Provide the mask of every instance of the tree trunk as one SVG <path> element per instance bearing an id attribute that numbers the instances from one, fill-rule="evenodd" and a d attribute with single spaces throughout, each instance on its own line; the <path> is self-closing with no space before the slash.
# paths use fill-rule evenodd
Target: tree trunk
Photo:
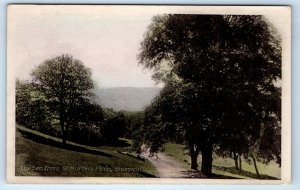
<path id="1" fill-rule="evenodd" d="M 235 169 L 238 170 L 239 170 L 238 161 L 238 157 L 236 153 L 234 152 L 233 151 L 233 156 L 235 165 Z"/>
<path id="2" fill-rule="evenodd" d="M 63 146 L 66 146 L 67 142 L 66 144 L 66 140 L 65 133 L 64 133 L 62 138 L 62 142 Z"/>
<path id="3" fill-rule="evenodd" d="M 66 144 L 66 132 L 65 125 L 64 116 L 63 118 L 62 114 L 60 114 L 60 119 L 59 117 L 61 129 L 62 143 L 64 147 Z"/>
<path id="4" fill-rule="evenodd" d="M 70 123 L 68 120 L 65 125 L 65 134 L 64 138 L 65 144 L 66 145 L 69 133 L 69 129 Z"/>
<path id="5" fill-rule="evenodd" d="M 65 146 L 67 142 L 66 141 L 67 137 L 66 139 L 67 136 L 66 135 L 66 129 L 65 122 L 66 124 L 65 115 L 65 110 L 64 112 L 65 107 L 63 103 L 63 97 L 60 97 L 60 103 L 59 118 L 61 128 L 62 142 L 63 146 Z"/>
<path id="6" fill-rule="evenodd" d="M 202 153 L 202 157 L 201 172 L 207 176 L 211 176 L 212 172 L 212 160 L 213 162 L 212 155 L 212 144 L 207 144 L 206 146 L 202 148 L 201 153 Z"/>
<path id="7" fill-rule="evenodd" d="M 242 161 L 241 156 L 243 155 L 239 155 L 239 170 L 242 171 Z"/>
<path id="8" fill-rule="evenodd" d="M 190 158 L 191 156 L 191 169 L 197 170 L 198 168 L 197 157 L 198 159 L 198 153 L 196 154 L 195 150 L 192 154 L 191 152 Z"/>
<path id="9" fill-rule="evenodd" d="M 61 132 L 62 144 L 65 145 L 66 145 L 66 137 L 65 139 L 66 135 L 65 128 L 65 123 L 62 117 L 61 118 L 60 116 L 59 121 Z"/>
<path id="10" fill-rule="evenodd" d="M 253 161 L 256 173 L 257 177 L 260 178 L 260 175 L 257 167 L 256 160 L 253 155 L 252 157 Z"/>

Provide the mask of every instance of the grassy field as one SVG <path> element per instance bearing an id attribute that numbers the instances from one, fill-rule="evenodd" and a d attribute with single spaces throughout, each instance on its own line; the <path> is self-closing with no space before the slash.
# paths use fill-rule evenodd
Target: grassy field
<path id="1" fill-rule="evenodd" d="M 140 158 L 130 150 L 131 140 L 125 139 L 120 139 L 124 146 L 118 147 L 103 146 L 99 147 L 95 147 L 87 146 L 71 142 L 68 142 L 67 146 L 62 146 L 61 139 L 54 137 L 17 125 L 16 142 L 16 176 L 77 176 L 122 177 L 157 177 L 158 173 L 148 160 L 144 160 Z M 234 161 L 230 159 L 219 158 L 215 157 L 213 163 L 213 172 L 216 178 L 256 178 L 255 170 L 253 165 L 243 161 L 243 172 L 237 171 L 234 166 Z M 182 145 L 168 143 L 164 147 L 166 154 L 183 163 L 187 170 L 190 170 L 190 158 L 184 150 L 184 146 Z M 263 179 L 280 179 L 280 175 L 281 171 L 277 164 L 273 163 L 266 165 L 258 162 L 258 168 Z M 201 167 L 201 154 L 198 158 L 198 163 Z"/>
<path id="2" fill-rule="evenodd" d="M 242 166 L 243 170 L 242 172 L 236 170 L 234 166 L 234 160 L 229 158 L 225 159 L 226 158 L 214 157 L 213 164 L 213 173 L 217 175 L 215 176 L 220 176 L 220 178 L 224 177 L 241 178 L 256 178 L 256 175 L 255 170 L 253 164 L 249 164 L 245 161 L 242 162 Z M 164 147 L 165 151 L 165 155 L 166 154 L 183 163 L 185 163 L 186 168 L 190 170 L 190 159 L 189 155 L 187 155 L 183 145 L 174 144 L 170 143 L 167 143 Z M 266 165 L 258 162 L 258 169 L 261 175 L 261 178 L 268 179 L 280 179 L 281 171 L 280 167 L 275 163 L 271 162 L 270 164 Z M 198 160 L 198 164 L 200 168 L 201 165 L 201 155 L 199 155 Z"/>
<path id="3" fill-rule="evenodd" d="M 17 126 L 16 141 L 16 176 L 85 176 L 118 177 L 155 177 L 157 173 L 156 169 L 147 161 L 126 153 L 130 149 L 130 145 L 122 147 L 91 147 L 69 142 L 67 146 L 63 147 L 61 144 L 61 139 L 53 137 L 19 126 Z"/>

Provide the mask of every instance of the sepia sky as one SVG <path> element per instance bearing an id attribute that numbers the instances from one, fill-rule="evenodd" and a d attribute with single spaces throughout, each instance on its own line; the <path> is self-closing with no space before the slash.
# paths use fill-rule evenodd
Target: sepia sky
<path id="1" fill-rule="evenodd" d="M 67 7 L 61 6 L 49 9 L 45 7 L 31 6 L 31 9 L 16 9 L 12 11 L 8 21 L 11 25 L 9 26 L 8 37 L 10 58 L 13 62 L 15 66 L 16 77 L 20 79 L 30 79 L 30 71 L 45 60 L 63 54 L 71 54 L 75 58 L 80 60 L 88 67 L 92 69 L 93 79 L 95 80 L 98 87 L 150 87 L 157 86 L 151 78 L 152 72 L 138 65 L 137 56 L 139 52 L 140 43 L 143 39 L 143 35 L 146 31 L 147 27 L 151 22 L 151 18 L 155 15 L 155 10 L 145 12 L 142 10 L 122 12 L 115 10 L 100 10 L 96 8 L 83 9 L 78 6 L 71 6 Z M 280 15 L 270 14 L 266 16 L 275 26 L 280 33 L 285 32 L 282 28 L 285 22 Z"/>

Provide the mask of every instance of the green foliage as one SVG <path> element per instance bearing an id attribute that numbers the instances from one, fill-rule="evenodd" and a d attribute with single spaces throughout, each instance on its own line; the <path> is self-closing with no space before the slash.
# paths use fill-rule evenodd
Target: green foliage
<path id="1" fill-rule="evenodd" d="M 144 119 L 144 112 L 131 112 L 123 111 L 124 114 L 126 122 L 126 131 L 124 136 L 127 138 L 132 139 L 131 148 L 133 150 L 138 154 L 142 153 L 141 152 L 141 148 L 143 144 L 144 132 L 143 133 L 144 127 L 143 129 Z"/>
<path id="2" fill-rule="evenodd" d="M 69 129 L 70 125 L 74 125 L 78 122 L 76 115 L 76 109 L 85 103 L 86 99 L 90 98 L 92 94 L 90 90 L 93 88 L 93 82 L 91 78 L 91 73 L 90 69 L 86 68 L 81 61 L 75 59 L 71 56 L 67 55 L 62 55 L 52 59 L 48 59 L 38 66 L 32 73 L 33 80 L 32 81 L 35 88 L 44 96 L 47 101 L 48 106 L 53 114 L 57 114 L 59 118 L 60 123 L 63 142 L 65 144 L 68 137 Z"/>
<path id="3" fill-rule="evenodd" d="M 64 144 L 66 144 L 67 140 L 95 146 L 105 143 L 113 143 L 117 141 L 119 137 L 124 135 L 126 126 L 125 117 L 122 113 L 117 113 L 113 110 L 105 109 L 103 110 L 99 104 L 93 101 L 94 96 L 91 91 L 93 87 L 93 82 L 91 78 L 91 71 L 84 66 L 82 62 L 68 55 L 62 55 L 52 59 L 48 59 L 32 71 L 32 83 L 25 83 L 18 80 L 16 84 L 16 116 L 17 123 L 45 132 L 49 134 L 57 136 L 55 126 L 59 122 L 61 134 L 58 136 L 62 138 Z"/>
<path id="4" fill-rule="evenodd" d="M 77 110 L 78 117 L 78 123 L 70 128 L 68 140 L 82 144 L 93 146 L 106 145 L 113 145 L 119 142 L 118 138 L 123 137 L 126 130 L 126 126 L 125 119 L 123 113 L 113 111 L 112 109 L 102 108 L 99 105 L 95 104 L 86 103 L 84 106 Z"/>
<path id="5" fill-rule="evenodd" d="M 144 112 L 135 112 L 123 111 L 125 117 L 126 123 L 126 130 L 125 137 L 131 139 L 133 138 L 132 135 L 136 129 L 141 128 L 142 124 L 143 126 L 144 116 Z"/>
<path id="6" fill-rule="evenodd" d="M 103 125 L 104 117 L 103 108 L 102 110 L 101 106 L 96 103 L 90 103 L 90 101 L 85 101 L 72 112 L 71 112 L 74 117 L 76 117 L 78 122 L 70 126 L 70 130 L 68 136 L 69 140 L 83 144 L 89 145 L 93 145 L 95 146 L 101 144 L 103 141 L 103 136 L 101 133 L 101 126 Z"/>
<path id="7" fill-rule="evenodd" d="M 116 143 L 120 137 L 124 136 L 126 125 L 125 120 L 125 116 L 121 113 L 116 112 L 110 109 L 104 109 L 96 103 L 91 103 L 91 101 L 86 99 L 82 99 L 80 104 L 73 107 L 73 109 L 69 112 L 77 121 L 70 124 L 70 129 L 68 133 L 68 140 L 82 144 L 96 146 Z M 46 134 L 62 138 L 56 125 L 60 125 L 60 122 L 56 119 L 57 117 L 49 107 L 48 101 L 46 99 L 40 92 L 36 90 L 32 83 L 25 82 L 17 80 L 16 85 L 16 123 Z"/>
<path id="8" fill-rule="evenodd" d="M 154 17 L 152 23 L 149 27 L 144 40 L 141 44 L 142 50 L 139 56 L 140 62 L 147 68 L 155 70 L 154 79 L 165 83 L 165 88 L 157 99 L 149 109 L 153 111 L 146 110 L 145 119 L 145 127 L 151 128 L 148 137 L 157 151 L 171 134 L 181 133 L 192 159 L 195 163 L 195 154 L 201 151 L 202 157 L 202 172 L 209 175 L 212 169 L 212 158 L 213 148 L 218 148 L 223 155 L 231 152 L 263 158 L 267 162 L 273 159 L 280 160 L 280 151 L 278 146 L 269 147 L 280 138 L 280 127 L 281 101 L 281 87 L 275 84 L 281 80 L 281 39 L 265 20 L 263 16 L 215 15 L 164 15 Z M 266 138 L 266 133 L 272 136 L 275 132 L 274 138 Z M 151 133 L 159 134 L 159 138 Z M 262 141 L 268 146 L 262 146 Z M 170 131 L 169 126 L 175 128 Z"/>
<path id="9" fill-rule="evenodd" d="M 118 112 L 111 116 L 105 119 L 105 122 L 101 129 L 101 133 L 106 143 L 114 143 L 119 139 L 117 138 L 123 137 L 126 131 L 126 122 L 124 114 L 122 112 Z"/>
<path id="10" fill-rule="evenodd" d="M 33 86 L 29 83 L 24 81 L 21 81 L 17 79 L 16 84 L 16 122 L 20 124 L 25 125 L 30 128 L 45 132 L 51 133 L 51 115 L 49 114 L 49 110 L 47 106 L 46 105 L 46 100 L 38 93 L 40 92 L 35 91 Z"/>

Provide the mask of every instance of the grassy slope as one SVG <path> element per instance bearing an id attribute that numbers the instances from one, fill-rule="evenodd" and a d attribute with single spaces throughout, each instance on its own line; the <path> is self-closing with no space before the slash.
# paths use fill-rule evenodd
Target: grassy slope
<path id="1" fill-rule="evenodd" d="M 231 159 L 218 158 L 214 158 L 213 163 L 213 173 L 218 174 L 216 175 L 224 176 L 242 178 L 256 178 L 256 176 L 254 166 L 249 164 L 245 161 L 242 162 L 242 167 L 244 171 L 242 174 L 234 169 L 234 161 Z M 165 153 L 168 155 L 173 157 L 179 161 L 183 163 L 185 163 L 186 168 L 190 170 L 190 158 L 183 150 L 184 146 L 182 145 L 168 143 L 168 144 L 165 145 Z M 269 165 L 261 164 L 263 163 L 258 163 L 258 167 L 259 171 L 262 175 L 262 177 L 269 178 L 275 178 L 280 179 L 280 176 L 281 170 L 278 166 L 278 165 L 274 163 L 270 163 Z M 201 154 L 198 158 L 198 163 L 200 167 L 201 165 Z"/>
<path id="2" fill-rule="evenodd" d="M 139 159 L 132 156 L 121 153 L 127 147 L 100 147 L 98 148 L 75 144 L 69 142 L 70 147 L 64 148 L 58 146 L 57 140 L 61 141 L 61 140 L 30 130 L 25 131 L 21 129 L 22 127 L 18 126 L 18 131 L 16 135 L 16 175 L 19 176 L 88 176 L 115 177 L 150 177 L 156 175 L 156 170 L 147 160 L 145 161 Z M 137 169 L 141 171 L 132 171 Z"/>

